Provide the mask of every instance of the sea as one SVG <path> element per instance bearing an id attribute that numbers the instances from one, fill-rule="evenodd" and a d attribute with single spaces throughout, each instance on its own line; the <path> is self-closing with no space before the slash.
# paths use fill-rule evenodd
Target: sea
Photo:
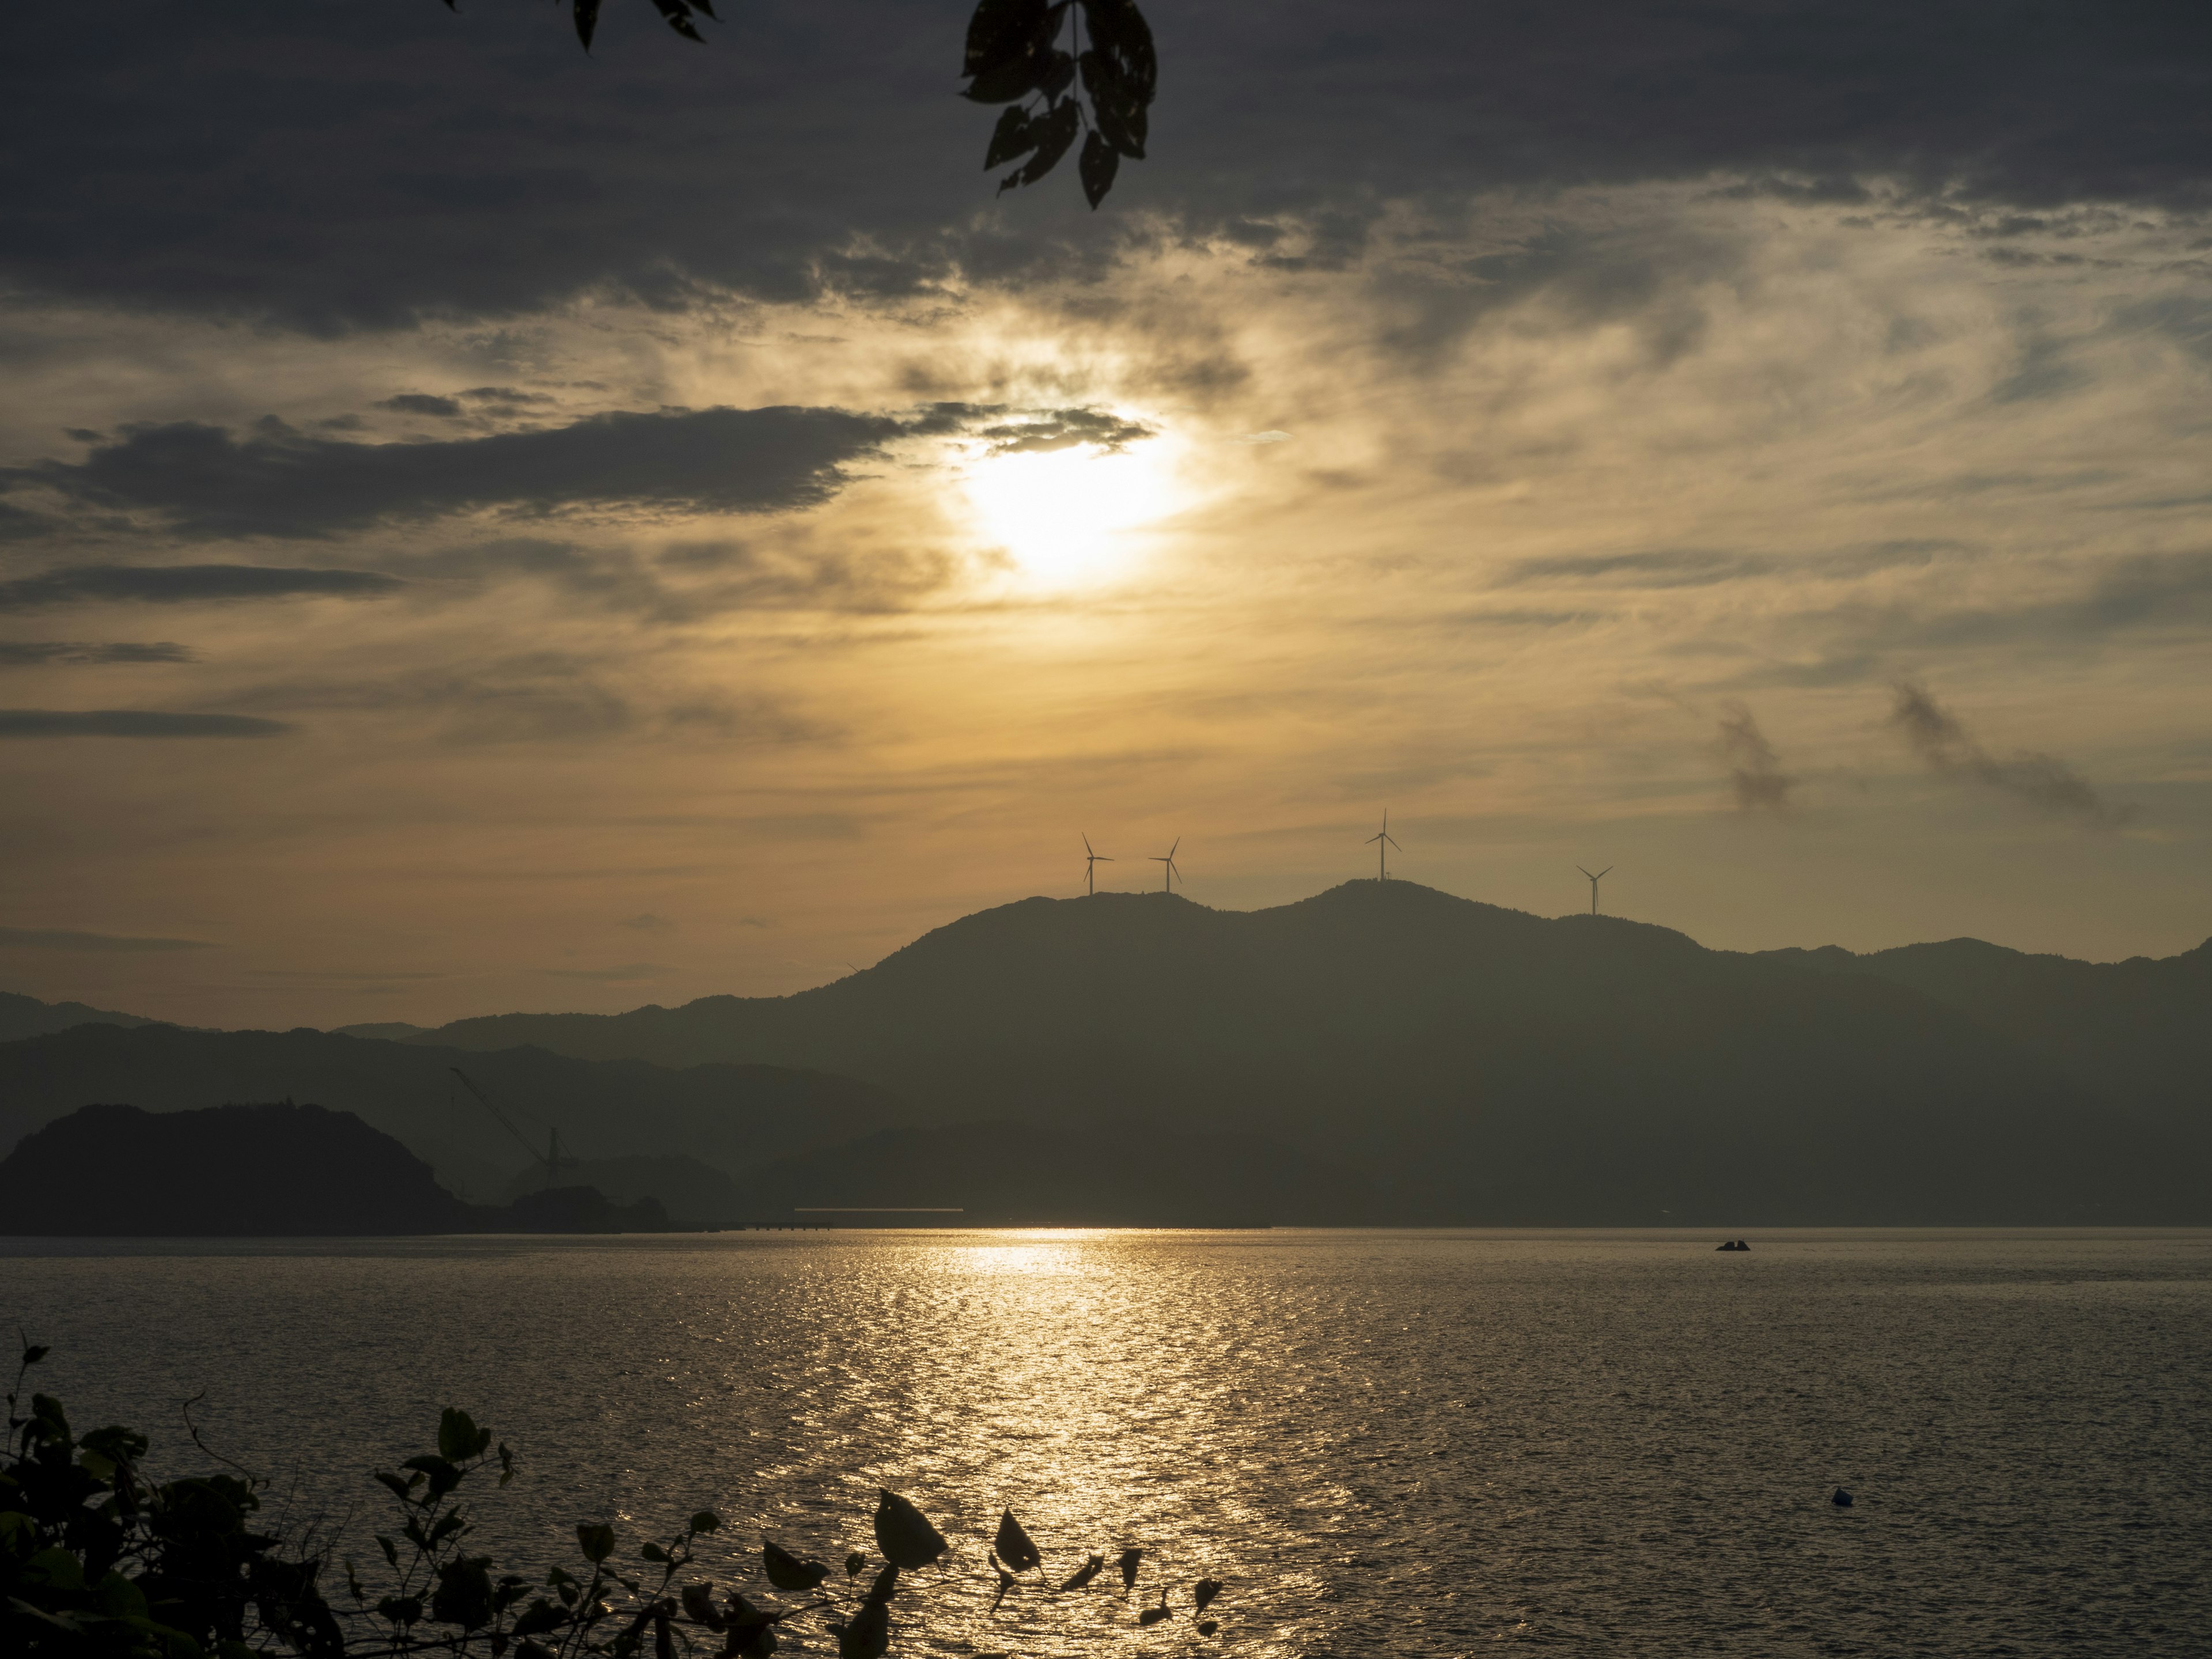
<path id="1" fill-rule="evenodd" d="M 150 1434 L 156 1474 L 241 1465 L 266 1479 L 269 1521 L 331 1530 L 366 1571 L 392 1504 L 368 1472 L 432 1449 L 440 1408 L 465 1407 L 513 1449 L 517 1478 L 475 1498 L 473 1547 L 520 1571 L 574 1564 L 577 1523 L 612 1521 L 622 1560 L 704 1508 L 721 1519 L 683 1576 L 777 1602 L 761 1574 L 762 1536 L 825 1564 L 867 1551 L 878 1486 L 915 1502 L 952 1544 L 939 1568 L 908 1575 L 895 1604 L 893 1655 L 1459 1656 L 1522 1649 L 1607 1656 L 2212 1655 L 2212 1231 L 1778 1231 L 1722 1254 L 1717 1234 L 1638 1231 L 826 1231 L 619 1237 L 251 1242 L 0 1241 L 0 1318 L 53 1351 L 33 1376 L 82 1427 L 119 1420 Z M 1044 1555 L 995 1608 L 992 1538 L 1010 1508 Z M 787 1625 L 783 1654 L 836 1652 L 812 1618 Z M 1094 1553 L 1110 1564 L 1086 1589 L 1054 1592 Z M 1191 1588 L 1203 1577 L 1224 1586 L 1199 1633 Z M 1130 1593 L 1111 1564 L 1129 1547 L 1144 1553 Z"/>

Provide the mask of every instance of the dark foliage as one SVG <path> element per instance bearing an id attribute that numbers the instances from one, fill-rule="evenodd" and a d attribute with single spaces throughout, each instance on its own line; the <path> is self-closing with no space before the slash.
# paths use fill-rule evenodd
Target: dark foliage
<path id="1" fill-rule="evenodd" d="M 75 1434 L 59 1400 L 36 1393 L 21 1410 L 23 1379 L 47 1350 L 25 1347 L 0 1451 L 0 1653 L 23 1659 L 247 1659 L 282 1654 L 305 1659 L 396 1659 L 416 1653 L 503 1659 L 637 1659 L 714 1655 L 716 1659 L 766 1659 L 784 1622 L 827 1612 L 842 1659 L 879 1659 L 890 1644 L 893 1600 L 910 1609 L 898 1561 L 929 1565 L 945 1550 L 945 1539 L 914 1504 L 882 1492 L 875 1530 L 894 1558 L 859 1590 L 860 1555 L 848 1559 L 847 1589 L 818 1590 L 827 1569 L 799 1562 L 770 1541 L 763 1553 L 773 1586 L 817 1598 L 777 1607 L 690 1575 L 696 1540 L 722 1527 L 714 1510 L 699 1509 L 663 1538 L 642 1540 L 632 1567 L 614 1526 L 596 1522 L 574 1528 L 579 1561 L 533 1577 L 507 1571 L 470 1547 L 472 1517 L 460 1494 L 471 1479 L 493 1474 L 504 1487 L 516 1471 L 511 1450 L 459 1409 L 443 1411 L 432 1450 L 373 1474 L 396 1508 L 390 1530 L 371 1534 L 376 1554 L 362 1566 L 333 1534 L 262 1530 L 262 1480 L 241 1470 L 160 1482 L 146 1473 L 147 1437 L 116 1425 Z"/>
<path id="2" fill-rule="evenodd" d="M 1157 59 L 1150 28 L 1133 0 L 980 0 L 969 27 L 963 73 L 969 83 L 963 95 L 978 103 L 1008 105 L 993 130 L 983 166 L 988 170 L 1022 161 L 1000 180 L 1000 191 L 1035 183 L 1050 172 L 1082 137 L 1079 171 L 1085 197 L 1095 210 L 1112 187 L 1121 158 L 1144 159 L 1149 109 L 1157 85 Z"/>
<path id="3" fill-rule="evenodd" d="M 979 103 L 1009 105 L 994 127 L 984 165 L 988 171 L 1027 157 L 1000 182 L 1000 191 L 1036 182 L 1049 173 L 1081 136 L 1079 173 L 1085 196 L 1094 210 L 1111 189 L 1121 158 L 1144 159 L 1149 108 L 1157 82 L 1157 59 L 1150 28 L 1133 0 L 980 0 L 969 26 L 962 76 L 970 82 L 962 95 Z M 693 16 L 717 17 L 708 0 L 649 0 L 671 28 L 686 40 L 704 44 Z M 587 51 L 592 42 L 603 0 L 569 0 L 578 40 Z"/>

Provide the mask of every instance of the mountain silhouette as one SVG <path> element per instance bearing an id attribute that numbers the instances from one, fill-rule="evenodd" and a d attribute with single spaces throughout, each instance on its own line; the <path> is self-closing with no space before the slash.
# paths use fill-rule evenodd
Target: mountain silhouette
<path id="1" fill-rule="evenodd" d="M 1507 1224 L 1889 1224 L 2175 1221 L 2207 1217 L 2204 1119 L 2135 1105 L 2117 1079 L 2076 1078 L 1982 1011 L 1826 953 L 1749 955 L 1711 951 L 1670 930 L 1603 915 L 1542 919 L 1399 882 L 1360 881 L 1272 910 L 1224 913 L 1161 892 L 1020 902 L 960 919 L 848 978 L 786 998 L 714 997 L 617 1015 L 511 1015 L 457 1022 L 420 1041 L 488 1051 L 526 1043 L 583 1058 L 781 1065 L 840 1073 L 896 1091 L 926 1127 L 993 1120 L 1073 1132 L 1136 1115 L 1201 1133 L 1273 1140 L 1350 1172 L 1344 1204 L 1297 1218 Z M 2149 963 L 2170 978 L 2203 983 L 2188 968 Z"/>
<path id="2" fill-rule="evenodd" d="M 275 1098 L 309 1098 L 356 1115 L 430 1163 L 447 1186 L 480 1203 L 503 1197 L 512 1177 L 534 1160 L 460 1087 L 447 1068 L 459 1064 L 538 1146 L 556 1127 L 567 1149 L 586 1158 L 690 1156 L 728 1171 L 852 1138 L 905 1115 L 884 1091 L 846 1079 L 771 1066 L 714 1065 L 676 1071 L 640 1061 L 590 1062 L 527 1048 L 495 1055 L 339 1036 L 304 1029 L 283 1033 L 199 1031 L 159 1024 L 131 1029 L 89 1024 L 0 1046 L 0 1148 L 89 1101 L 122 1101 L 161 1112 Z M 676 1208 L 672 1194 L 651 1194 Z"/>
<path id="3" fill-rule="evenodd" d="M 158 1114 L 121 1104 L 88 1105 L 26 1136 L 0 1164 L 0 1215 L 6 1232 L 46 1236 L 357 1236 L 458 1231 L 472 1224 L 471 1209 L 436 1183 L 429 1167 L 396 1140 L 349 1114 L 288 1103 Z"/>
<path id="4" fill-rule="evenodd" d="M 78 1002 L 46 1003 L 26 995 L 0 992 L 0 1042 L 59 1031 L 88 1024 L 101 1024 L 128 1028 L 162 1023 L 129 1014 L 97 1009 Z"/>

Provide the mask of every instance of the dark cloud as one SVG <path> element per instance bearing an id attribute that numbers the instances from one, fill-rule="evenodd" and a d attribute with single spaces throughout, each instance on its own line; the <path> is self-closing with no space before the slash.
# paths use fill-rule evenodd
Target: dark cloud
<path id="1" fill-rule="evenodd" d="M 404 393 L 380 401 L 376 406 L 388 410 L 457 420 L 464 413 L 460 403 L 453 398 L 429 394 Z"/>
<path id="2" fill-rule="evenodd" d="M 175 604 L 307 597 L 364 598 L 389 593 L 404 586 L 398 579 L 374 573 L 343 569 L 297 568 L 227 564 L 173 566 L 100 566 L 64 567 L 0 584 L 0 612 L 94 600 Z"/>
<path id="3" fill-rule="evenodd" d="M 1900 733 L 1931 769 L 1941 774 L 1968 779 L 2008 794 L 2040 811 L 2109 828 L 2124 823 L 2134 816 L 2134 807 L 2110 804 L 2071 767 L 2051 755 L 2023 750 L 2004 759 L 1990 755 L 1923 686 L 1901 681 L 1893 687 L 1895 699 L 1888 724 Z"/>
<path id="4" fill-rule="evenodd" d="M 1092 445 L 1110 453 L 1120 453 L 1131 442 L 1153 436 L 1153 428 L 1121 418 L 1109 412 L 1091 409 L 1071 409 L 1041 412 L 1029 418 L 981 428 L 979 435 L 992 441 L 994 454 L 1042 453 Z"/>
<path id="5" fill-rule="evenodd" d="M 82 736 L 130 738 L 263 738 L 281 735 L 295 729 L 284 721 L 225 714 L 129 710 L 60 711 L 35 709 L 0 709 L 0 738 L 56 738 Z"/>
<path id="6" fill-rule="evenodd" d="M 643 932 L 656 932 L 674 930 L 678 925 L 672 920 L 651 913 L 645 913 L 623 920 L 619 925 L 629 929 Z"/>
<path id="7" fill-rule="evenodd" d="M 159 953 L 217 948 L 210 942 L 184 939 L 118 936 L 83 932 L 0 927 L 0 949 L 128 953 Z"/>
<path id="8" fill-rule="evenodd" d="M 1728 765 L 1736 805 L 1740 811 L 1783 812 L 1791 805 L 1790 796 L 1798 780 L 1784 773 L 1776 750 L 1758 726 L 1750 709 L 1741 703 L 1729 704 L 1718 723 L 1718 749 Z"/>
<path id="9" fill-rule="evenodd" d="M 1516 562 L 1496 580 L 1498 586 L 1550 581 L 1575 581 L 1636 589 L 1662 589 L 1711 586 L 1730 581 L 1771 577 L 1851 578 L 1889 568 L 1924 567 L 1944 556 L 1970 550 L 1966 544 L 1947 540 L 1907 538 L 1784 555 L 1700 548 L 1662 549 L 1611 554 L 1554 556 Z"/>
<path id="10" fill-rule="evenodd" d="M 596 289 L 677 308 L 726 295 L 915 295 L 957 272 L 986 283 L 1054 269 L 1082 274 L 1166 220 L 1225 238 L 1285 270 L 1325 267 L 1357 257 L 1386 200 L 1432 201 L 1475 191 L 1731 175 L 1782 201 L 1854 202 L 1876 173 L 1934 198 L 2032 215 L 2092 200 L 2200 206 L 2207 200 L 2212 11 L 2195 0 L 2058 0 L 2027 9 L 1965 0 L 1876 0 L 1847 8 L 1734 0 L 1683 9 L 1605 0 L 1503 9 L 1447 0 L 1308 0 L 1294 6 L 1153 6 L 1164 67 L 1148 162 L 1124 169 L 1106 213 L 1088 215 L 1070 178 L 998 205 L 976 164 L 990 117 L 953 95 L 960 13 L 892 0 L 745 8 L 703 49 L 666 39 L 656 19 L 612 7 L 588 58 L 546 8 L 299 5 L 289 0 L 239 0 L 224 7 L 137 6 L 95 31 L 67 6 L 32 7 L 11 28 L 10 210 L 0 224 L 0 270 L 18 289 L 226 314 L 262 313 L 330 331 L 432 315 L 503 313 Z M 1481 280 L 1544 281 L 1527 263 Z"/>
<path id="11" fill-rule="evenodd" d="M 374 444 L 308 435 L 268 420 L 242 437 L 220 427 L 189 422 L 137 428 L 75 464 L 51 460 L 0 479 L 40 483 L 90 505 L 155 513 L 185 536 L 319 538 L 386 520 L 416 520 L 491 507 L 539 514 L 579 506 L 636 506 L 684 512 L 757 513 L 799 507 L 826 499 L 845 479 L 841 469 L 901 434 L 951 429 L 961 416 L 933 413 L 909 420 L 830 409 L 783 408 L 604 412 L 559 428 L 440 441 Z"/>
<path id="12" fill-rule="evenodd" d="M 196 660 L 196 653 L 185 646 L 165 641 L 137 642 L 0 641 L 0 665 L 58 664 L 86 665 L 131 665 L 186 663 Z"/>

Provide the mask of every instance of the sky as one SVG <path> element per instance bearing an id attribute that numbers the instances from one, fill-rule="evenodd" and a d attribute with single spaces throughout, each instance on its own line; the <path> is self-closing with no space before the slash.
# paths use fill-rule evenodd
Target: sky
<path id="1" fill-rule="evenodd" d="M 591 55 L 546 4 L 143 0 L 88 27 L 60 6 L 11 22 L 0 125 L 0 988 L 207 1025 L 289 1027 L 782 994 L 842 976 L 963 913 L 1036 894 L 1080 894 L 1087 835 L 1102 888 L 1157 887 L 1170 846 L 1193 901 L 1250 909 L 1375 872 L 1370 837 L 1389 811 L 1395 876 L 1542 915 L 1584 908 L 1599 868 L 1605 908 L 1729 949 L 1976 938 L 2100 961 L 2190 950 L 2212 933 L 2212 21 L 2202 4 L 1475 4 L 1459 0 L 1149 0 L 1162 65 L 1147 152 L 1090 211 L 1072 167 L 1004 195 L 979 167 L 994 113 L 957 97 L 966 8 L 951 0 L 743 0 L 688 45 L 639 0 L 611 0 Z"/>

